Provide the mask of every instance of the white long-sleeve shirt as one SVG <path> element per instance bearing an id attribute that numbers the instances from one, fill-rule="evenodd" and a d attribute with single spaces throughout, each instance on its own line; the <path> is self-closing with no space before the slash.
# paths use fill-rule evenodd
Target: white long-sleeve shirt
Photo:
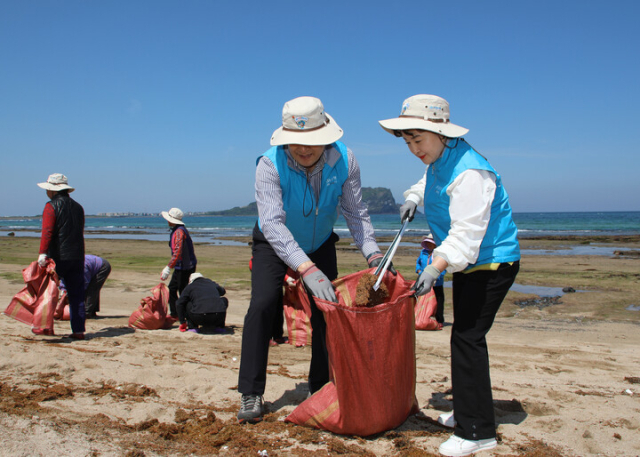
<path id="1" fill-rule="evenodd" d="M 469 169 L 461 173 L 450 185 L 446 191 L 450 199 L 449 214 L 451 221 L 451 227 L 446 237 L 438 247 L 434 250 L 433 255 L 443 258 L 448 264 L 447 271 L 452 273 L 464 270 L 467 266 L 475 263 L 479 255 L 480 247 L 488 227 L 492 205 L 496 188 L 495 174 L 485 170 Z M 419 206 L 424 205 L 424 197 L 428 168 L 423 178 L 403 193 L 405 201 L 411 201 Z M 429 214 L 429 208 L 424 209 L 428 220 Z"/>
<path id="2" fill-rule="evenodd" d="M 269 159 L 262 157 L 258 163 L 256 170 L 255 195 L 263 233 L 279 257 L 290 267 L 295 271 L 303 263 L 310 260 L 306 253 L 302 250 L 285 224 L 286 218 L 286 213 L 283 208 L 282 191 L 280 184 L 280 178 L 275 166 Z M 348 157 L 348 176 L 343 186 L 340 208 L 355 243 L 365 257 L 379 249 L 375 239 L 375 233 L 366 207 L 362 201 L 361 182 L 359 166 L 351 150 L 347 149 Z M 322 181 L 322 172 L 328 154 L 340 154 L 336 149 L 330 148 L 324 151 L 322 156 L 309 176 L 309 180 L 317 201 Z M 290 164 L 306 173 L 306 169 L 293 160 L 286 146 L 285 151 L 290 160 Z"/>

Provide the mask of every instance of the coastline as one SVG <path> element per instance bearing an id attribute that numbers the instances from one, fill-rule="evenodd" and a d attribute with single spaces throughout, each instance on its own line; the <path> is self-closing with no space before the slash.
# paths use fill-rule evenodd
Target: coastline
<path id="1" fill-rule="evenodd" d="M 395 430 L 365 438 L 347 437 L 283 423 L 283 419 L 304 399 L 310 349 L 283 345 L 271 348 L 265 401 L 270 414 L 264 422 L 247 428 L 234 424 L 240 397 L 236 391 L 243 321 L 250 297 L 249 245 L 244 238 L 237 246 L 196 245 L 199 271 L 226 286 L 230 303 L 227 321 L 230 333 L 225 335 L 184 334 L 177 330 L 135 331 L 127 327 L 128 317 L 159 280 L 159 274 L 170 256 L 166 241 L 91 239 L 86 240 L 87 252 L 106 257 L 114 268 L 102 292 L 100 319 L 87 321 L 87 341 L 73 342 L 61 336 L 69 332 L 69 322 L 56 322 L 56 336 L 40 337 L 31 334 L 29 327 L 5 316 L 0 317 L 4 346 L 0 356 L 1 376 L 0 425 L 8 455 L 220 455 L 255 455 L 263 449 L 270 455 L 360 454 L 365 455 L 427 455 L 435 452 L 449 432 L 435 422 L 438 415 L 451 408 L 448 347 L 452 316 L 451 289 L 445 289 L 445 329 L 438 332 L 416 332 L 417 379 L 416 394 L 421 411 Z M 573 288 L 587 292 L 568 293 L 552 304 L 537 301 L 538 295 L 509 292 L 489 336 L 499 447 L 486 455 L 580 455 L 631 456 L 640 453 L 640 387 L 632 381 L 640 377 L 640 312 L 625 308 L 639 303 L 638 258 L 582 255 L 539 256 L 524 254 L 518 284 Z M 30 237 L 0 237 L 0 298 L 5 305 L 22 286 L 20 271 L 37 258 L 39 239 Z M 344 238 L 337 247 L 340 275 L 363 269 L 366 264 L 360 253 Z M 407 279 L 414 276 L 416 247 L 401 247 L 393 263 Z M 556 248 L 579 240 L 539 239 L 523 241 L 527 247 Z M 604 243 L 637 250 L 637 238 Z"/>

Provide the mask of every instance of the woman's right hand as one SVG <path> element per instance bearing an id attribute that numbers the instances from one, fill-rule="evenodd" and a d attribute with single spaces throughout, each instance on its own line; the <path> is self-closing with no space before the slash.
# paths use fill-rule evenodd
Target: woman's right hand
<path id="1" fill-rule="evenodd" d="M 413 219 L 417 208 L 417 204 L 409 200 L 404 203 L 400 208 L 400 213 L 401 223 L 404 223 L 407 218 L 410 223 Z"/>

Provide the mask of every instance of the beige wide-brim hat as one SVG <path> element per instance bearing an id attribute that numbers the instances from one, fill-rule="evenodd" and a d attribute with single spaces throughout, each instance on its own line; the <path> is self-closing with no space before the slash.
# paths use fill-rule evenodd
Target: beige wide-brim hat
<path id="1" fill-rule="evenodd" d="M 68 185 L 68 180 L 66 176 L 62 174 L 58 173 L 54 173 L 49 176 L 46 182 L 41 183 L 37 183 L 38 186 L 46 190 L 57 191 L 62 191 L 67 190 L 72 193 L 75 189 Z"/>
<path id="2" fill-rule="evenodd" d="M 204 277 L 201 273 L 195 272 L 189 276 L 189 284 L 190 284 L 194 281 L 199 278 L 203 278 Z"/>
<path id="3" fill-rule="evenodd" d="M 169 222 L 178 225 L 184 225 L 184 222 L 182 222 L 183 215 L 184 215 L 182 211 L 178 208 L 171 208 L 168 212 L 164 211 L 160 214 Z"/>
<path id="4" fill-rule="evenodd" d="M 457 138 L 466 134 L 469 130 L 465 128 L 451 123 L 449 105 L 445 99 L 434 95 L 420 94 L 407 98 L 403 103 L 400 116 L 396 118 L 379 121 L 380 125 L 388 132 L 397 136 L 396 132 L 404 130 L 426 130 L 450 138 Z"/>
<path id="5" fill-rule="evenodd" d="M 343 136 L 343 131 L 331 116 L 324 111 L 324 107 L 321 101 L 314 97 L 304 96 L 296 98 L 285 103 L 282 114 L 282 126 L 275 130 L 271 138 L 270 145 L 275 146 L 293 144 L 297 144 L 315 146 L 332 144 Z"/>

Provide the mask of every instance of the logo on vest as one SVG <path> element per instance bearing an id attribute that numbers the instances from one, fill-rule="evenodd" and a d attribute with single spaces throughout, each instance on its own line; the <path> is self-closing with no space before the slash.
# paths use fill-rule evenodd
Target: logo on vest
<path id="1" fill-rule="evenodd" d="M 332 176 L 328 178 L 327 178 L 325 182 L 325 185 L 329 186 L 335 184 L 337 184 L 337 178 L 336 176 Z"/>

